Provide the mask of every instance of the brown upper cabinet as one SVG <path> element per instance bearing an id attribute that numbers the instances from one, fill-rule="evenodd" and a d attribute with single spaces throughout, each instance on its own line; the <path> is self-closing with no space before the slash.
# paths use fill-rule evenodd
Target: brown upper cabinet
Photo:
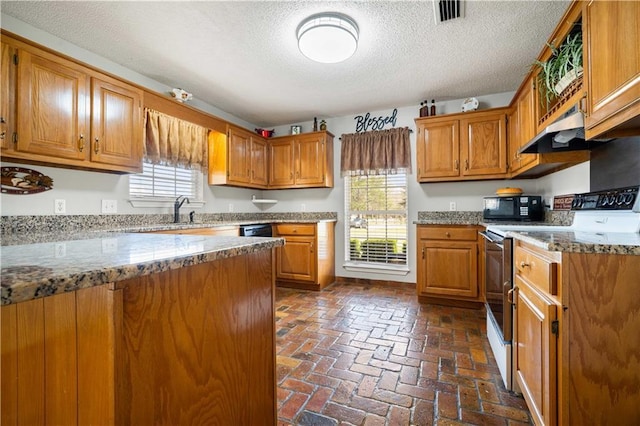
<path id="1" fill-rule="evenodd" d="M 229 124 L 226 134 L 214 131 L 209 132 L 209 185 L 225 185 L 258 188 L 266 188 L 267 183 L 266 174 L 266 166 L 267 158 L 266 141 L 260 136 L 242 128 Z"/>
<path id="2" fill-rule="evenodd" d="M 582 1 L 584 74 L 586 85 L 587 99 L 585 125 L 587 138 L 611 135 L 640 134 L 640 2 L 634 1 Z"/>
<path id="3" fill-rule="evenodd" d="M 537 125 L 537 111 L 538 93 L 535 82 L 535 76 L 530 75 L 523 83 L 517 92 L 511 104 L 511 110 L 508 120 L 508 138 L 509 152 L 508 161 L 509 177 L 536 177 L 566 168 L 590 159 L 589 151 L 570 151 L 533 154 L 521 154 L 517 151 L 523 147 L 536 135 Z"/>
<path id="4" fill-rule="evenodd" d="M 57 55 L 3 35 L 2 115 L 11 134 L 5 134 L 3 158 L 14 161 L 65 167 L 134 173 L 142 171 L 142 91 L 136 87 L 115 79 Z"/>
<path id="5" fill-rule="evenodd" d="M 270 159 L 269 188 L 296 188 L 333 187 L 333 135 L 325 131 L 274 138 L 269 141 Z"/>
<path id="6" fill-rule="evenodd" d="M 480 111 L 421 118 L 415 119 L 418 133 L 417 142 L 418 182 L 426 182 L 492 179 L 506 178 L 507 167 L 506 163 L 507 155 L 506 108 L 496 108 Z"/>
<path id="7" fill-rule="evenodd" d="M 283 189 L 325 187 L 333 187 L 333 134 L 326 132 L 319 132 L 274 138 L 267 140 L 256 134 L 230 124 L 227 134 L 213 131 L 209 133 L 209 185 L 224 185 L 264 189 Z"/>

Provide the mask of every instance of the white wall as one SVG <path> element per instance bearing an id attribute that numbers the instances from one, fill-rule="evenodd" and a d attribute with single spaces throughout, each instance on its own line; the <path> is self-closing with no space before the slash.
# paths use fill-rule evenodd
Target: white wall
<path id="1" fill-rule="evenodd" d="M 283 190 L 263 191 L 234 188 L 205 186 L 204 195 L 205 205 L 195 211 L 213 213 L 228 212 L 232 203 L 235 212 L 286 212 L 309 211 L 337 211 L 339 220 L 336 226 L 336 275 L 341 276 L 380 279 L 380 274 L 354 273 L 343 269 L 345 224 L 344 217 L 344 183 L 339 173 L 341 144 L 338 138 L 344 133 L 355 133 L 355 115 L 388 116 L 396 106 L 390 105 L 389 109 L 378 111 L 362 111 L 345 117 L 317 117 L 327 121 L 328 130 L 334 134 L 334 189 Z M 118 201 L 118 214 L 171 213 L 171 207 L 159 208 L 133 208 L 128 201 L 128 176 L 35 166 L 35 169 L 54 179 L 54 189 L 43 193 L 24 196 L 0 194 L 0 212 L 3 216 L 14 215 L 52 215 L 54 199 L 66 199 L 67 214 L 100 214 L 101 199 L 114 199 Z M 459 211 L 477 211 L 482 209 L 482 197 L 494 194 L 497 189 L 504 186 L 522 187 L 528 193 L 540 193 L 546 196 L 589 191 L 589 164 L 585 163 L 536 180 L 489 181 L 417 184 L 414 172 L 408 179 L 409 219 L 411 223 L 416 220 L 418 211 L 433 211 L 448 210 L 450 201 L 455 201 Z M 164 92 L 170 88 L 138 74 L 7 16 L 2 15 L 3 28 L 151 89 Z M 412 271 L 406 276 L 392 276 L 388 278 L 400 281 L 415 282 L 415 238 L 415 227 L 412 223 L 409 227 L 409 264 Z M 414 119 L 418 116 L 419 105 L 398 107 L 396 126 L 407 126 L 415 131 Z M 478 97 L 481 109 L 508 105 L 514 92 Z M 195 102 L 194 106 L 250 129 L 254 126 L 206 104 Z M 437 114 L 459 112 L 463 99 L 437 103 Z M 277 199 L 278 203 L 272 206 L 256 207 L 250 200 L 253 194 L 259 197 Z M 411 133 L 412 163 L 416 168 L 415 133 Z M 275 127 L 276 135 L 290 134 L 290 125 Z M 313 116 L 308 122 L 301 123 L 304 132 L 311 132 Z"/>

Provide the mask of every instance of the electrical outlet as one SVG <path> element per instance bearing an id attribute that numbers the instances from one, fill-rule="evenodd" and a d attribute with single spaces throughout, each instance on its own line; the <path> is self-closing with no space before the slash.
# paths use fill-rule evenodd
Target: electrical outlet
<path id="1" fill-rule="evenodd" d="M 453 201 L 449 203 L 449 210 L 452 211 L 456 211 L 457 209 L 457 207 L 456 202 Z"/>
<path id="2" fill-rule="evenodd" d="M 306 204 L 302 203 L 301 206 L 301 212 L 305 212 L 306 210 Z"/>
<path id="3" fill-rule="evenodd" d="M 57 199 L 55 200 L 54 201 L 54 214 L 65 214 L 66 212 L 66 203 L 64 199 Z"/>
<path id="4" fill-rule="evenodd" d="M 230 203 L 228 209 L 229 212 L 232 213 L 234 212 L 234 204 Z"/>
<path id="5" fill-rule="evenodd" d="M 117 200 L 102 200 L 102 208 L 101 210 L 102 214 L 112 214 L 117 213 Z"/>

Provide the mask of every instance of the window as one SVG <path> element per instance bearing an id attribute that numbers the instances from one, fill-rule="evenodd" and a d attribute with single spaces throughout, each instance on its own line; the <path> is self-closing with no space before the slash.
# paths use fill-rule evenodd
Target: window
<path id="1" fill-rule="evenodd" d="M 169 201 L 173 202 L 178 195 L 184 195 L 194 202 L 202 201 L 203 197 L 203 183 L 202 172 L 197 169 L 189 169 L 177 166 L 156 165 L 149 163 L 143 162 L 143 173 L 130 176 L 129 185 L 130 196 L 135 207 L 135 201 L 149 201 L 164 202 Z"/>
<path id="2" fill-rule="evenodd" d="M 407 179 L 406 174 L 391 175 L 345 176 L 345 216 L 346 220 L 345 259 L 347 263 L 344 267 L 355 266 L 374 267 L 382 269 L 397 269 L 407 271 L 407 239 L 408 231 L 407 220 L 408 216 L 407 205 Z"/>

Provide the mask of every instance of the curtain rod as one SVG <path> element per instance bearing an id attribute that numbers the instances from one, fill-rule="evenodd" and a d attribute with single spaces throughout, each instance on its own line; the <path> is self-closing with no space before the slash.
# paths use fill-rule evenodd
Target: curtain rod
<path id="1" fill-rule="evenodd" d="M 413 129 L 409 128 L 409 133 L 413 133 Z M 340 140 L 341 140 L 341 137 L 337 138 Z M 404 127 L 407 128 L 409 127 Z M 389 130 L 391 129 L 386 129 Z"/>

